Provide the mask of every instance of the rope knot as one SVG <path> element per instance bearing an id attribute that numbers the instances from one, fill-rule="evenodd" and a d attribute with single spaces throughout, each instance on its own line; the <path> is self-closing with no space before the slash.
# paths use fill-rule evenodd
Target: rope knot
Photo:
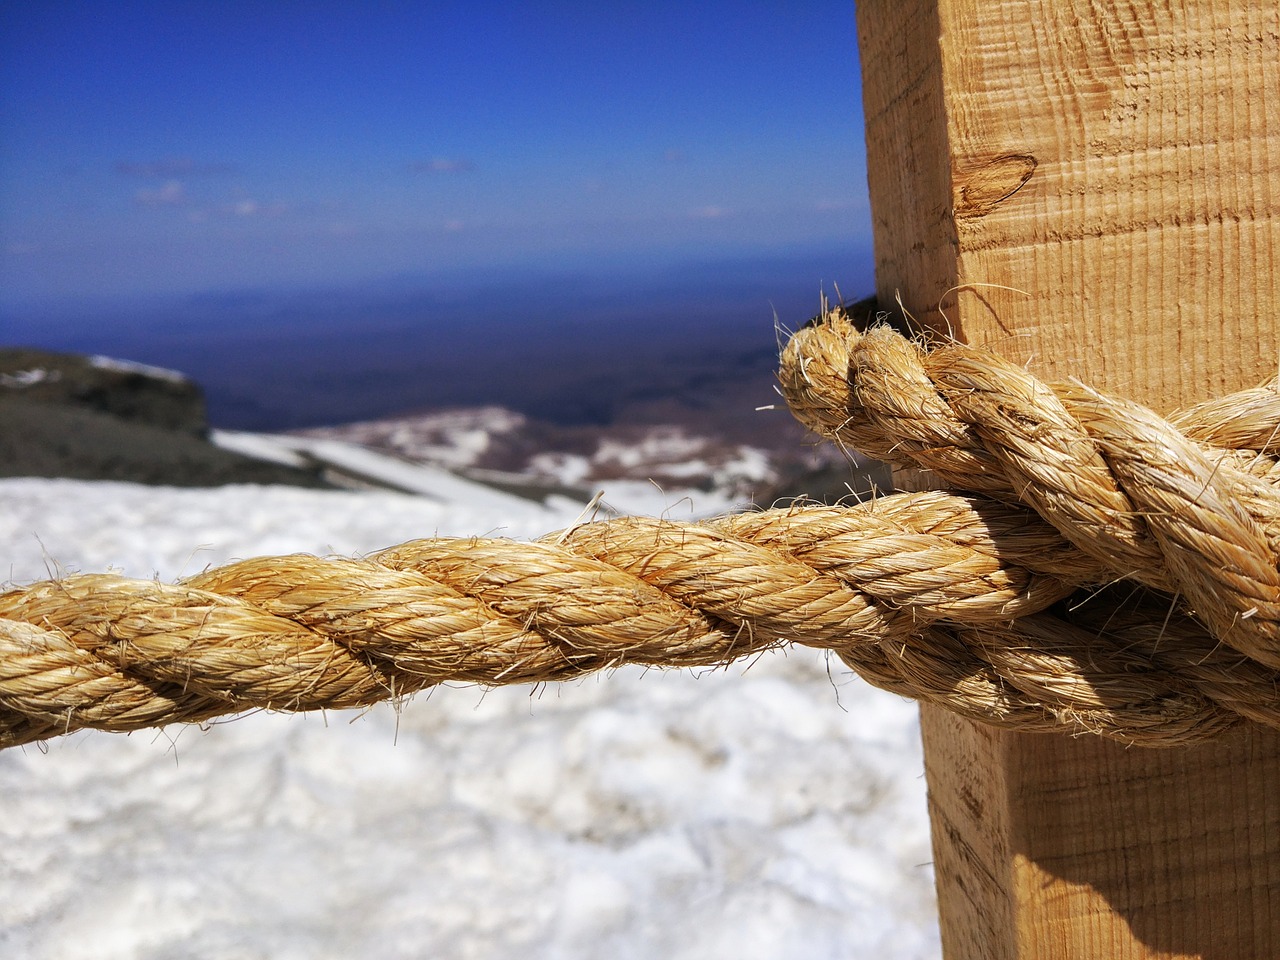
<path id="1" fill-rule="evenodd" d="M 1273 485 L 1280 407 L 1276 383 L 1242 394 L 1237 404 L 1218 400 L 1166 420 L 1141 405 L 1074 383 L 1048 384 L 990 352 L 956 343 L 930 351 L 885 326 L 860 333 L 840 310 L 794 336 L 783 353 L 779 380 L 794 415 L 818 434 L 896 465 L 927 470 L 946 486 L 1025 504 L 1108 573 L 1182 598 L 1219 640 L 1272 668 L 1280 667 L 1280 541 L 1276 540 L 1280 495 Z M 1215 445 L 1228 439 L 1254 445 L 1227 449 Z M 1231 417 L 1243 406 L 1247 423 Z"/>

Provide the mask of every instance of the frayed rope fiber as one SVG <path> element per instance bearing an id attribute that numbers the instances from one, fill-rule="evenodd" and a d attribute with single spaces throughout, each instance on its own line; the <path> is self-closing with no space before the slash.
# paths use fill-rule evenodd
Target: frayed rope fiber
<path id="1" fill-rule="evenodd" d="M 1090 732 L 1138 745 L 1169 746 L 1212 738 L 1246 720 L 1280 728 L 1280 467 L 1280 391 L 1274 383 L 1202 405 L 1166 421 L 1140 406 L 1076 384 L 1050 386 L 992 354 L 954 343 L 931 351 L 885 327 L 862 333 L 837 309 L 793 337 L 783 352 L 779 378 L 794 415 L 816 432 L 873 457 L 929 471 L 955 492 L 904 493 L 844 507 L 804 503 L 695 523 L 632 517 L 582 524 L 531 543 L 497 539 L 418 539 L 361 559 L 290 556 L 244 560 L 170 584 L 99 574 L 69 576 L 0 593 L 0 748 L 87 728 L 126 731 L 259 709 L 298 711 L 358 707 L 445 682 L 500 684 L 561 680 L 630 663 L 671 667 L 718 665 L 790 642 L 831 650 L 870 683 L 983 721 L 1028 731 Z"/>

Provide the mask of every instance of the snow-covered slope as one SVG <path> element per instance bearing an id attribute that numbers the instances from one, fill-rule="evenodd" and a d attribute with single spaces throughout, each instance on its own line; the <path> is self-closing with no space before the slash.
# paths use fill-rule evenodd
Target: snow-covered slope
<path id="1" fill-rule="evenodd" d="M 538 420 L 498 406 L 452 409 L 375 421 L 342 424 L 299 431 L 295 436 L 353 443 L 417 463 L 432 464 L 476 478 L 493 471 L 520 475 L 534 483 L 593 491 L 617 482 L 651 484 L 670 491 L 714 491 L 718 500 L 727 506 L 745 503 L 798 472 L 837 462 L 848 467 L 845 456 L 832 445 L 800 441 L 799 427 L 783 413 L 771 420 L 759 412 L 759 429 L 751 432 L 750 443 L 719 436 L 714 425 L 690 410 L 673 422 L 641 422 L 567 426 Z"/>
<path id="2" fill-rule="evenodd" d="M 1 754 L 0 956 L 65 960 L 129 958 L 620 958 L 922 958 L 938 956 L 920 750 L 914 706 L 868 688 L 814 651 L 796 649 L 718 671 L 695 673 L 628 669 L 556 687 L 434 690 L 396 711 L 384 706 L 359 714 L 250 716 L 223 723 L 126 736 L 84 733 Z M 3 576 L 22 583 L 64 570 L 106 570 L 168 579 L 237 557 L 283 552 L 358 553 L 424 534 L 535 536 L 575 521 L 579 504 L 544 505 L 454 485 L 425 496 L 258 487 L 177 490 L 123 484 L 19 479 L 0 481 Z M 673 517 L 700 511 L 696 502 L 671 507 Z"/>
<path id="3" fill-rule="evenodd" d="M 239 453 L 293 466 L 318 464 L 348 480 L 351 485 L 367 486 L 413 494 L 442 503 L 466 503 L 469 507 L 497 514 L 522 511 L 526 505 L 518 498 L 489 486 L 469 481 L 437 465 L 411 462 L 370 449 L 360 444 L 339 440 L 278 434 L 264 434 L 216 430 L 212 432 L 211 439 L 216 445 Z"/>
<path id="4" fill-rule="evenodd" d="M 574 489 L 569 482 L 551 478 L 471 469 L 470 475 L 461 475 L 445 465 L 458 466 L 448 458 L 436 461 L 417 461 L 366 446 L 362 442 L 310 435 L 270 434 L 214 430 L 210 439 L 219 447 L 251 457 L 295 467 L 321 467 L 326 478 L 340 486 L 387 490 L 410 493 L 442 503 L 462 503 L 493 515 L 522 515 L 530 498 L 551 511 L 582 510 L 589 503 L 598 502 L 603 515 L 638 514 L 661 514 L 681 518 L 702 517 L 726 513 L 746 505 L 728 486 L 706 490 L 623 475 L 607 479 L 591 478 L 594 486 Z M 497 484 L 522 480 L 538 495 L 520 496 L 501 490 Z M 705 472 L 705 464 L 687 464 L 699 477 Z M 588 490 L 600 493 L 595 501 Z"/>

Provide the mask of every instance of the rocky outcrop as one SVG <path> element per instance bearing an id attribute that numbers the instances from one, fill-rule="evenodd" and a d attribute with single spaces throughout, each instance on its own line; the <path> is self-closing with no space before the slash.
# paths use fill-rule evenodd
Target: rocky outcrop
<path id="1" fill-rule="evenodd" d="M 207 441 L 208 427 L 203 396 L 199 386 L 179 373 L 129 362 L 27 349 L 0 349 L 0 476 L 34 476 L 116 480 L 179 486 L 215 486 L 230 483 L 255 483 L 328 487 L 317 472 L 254 460 L 216 447 Z"/>
<path id="2" fill-rule="evenodd" d="M 175 371 L 105 357 L 64 354 L 25 348 L 0 348 L 0 400 L 13 399 L 95 412 L 138 424 L 143 424 L 203 438 L 208 430 L 203 393 L 197 384 Z"/>

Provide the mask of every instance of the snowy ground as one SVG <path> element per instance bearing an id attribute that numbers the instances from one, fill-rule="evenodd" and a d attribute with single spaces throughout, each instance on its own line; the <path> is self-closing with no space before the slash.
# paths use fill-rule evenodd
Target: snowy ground
<path id="1" fill-rule="evenodd" d="M 124 736 L 86 733 L 0 754 L 0 956 L 65 960 L 129 958 L 619 958 L 923 958 L 939 956 L 916 709 L 859 682 L 812 651 L 798 650 L 703 675 L 629 669 L 553 688 L 439 689 L 396 712 L 383 707 L 358 715 L 258 715 L 212 726 Z M 119 484 L 19 479 L 0 481 L 0 576 L 22 584 L 61 571 L 114 571 L 170 579 L 236 557 L 299 551 L 351 554 L 425 534 L 538 536 L 576 520 L 576 511 L 505 498 L 500 517 L 494 500 L 243 487 L 173 490 Z M 677 520 L 700 510 L 685 502 L 666 505 Z"/>

